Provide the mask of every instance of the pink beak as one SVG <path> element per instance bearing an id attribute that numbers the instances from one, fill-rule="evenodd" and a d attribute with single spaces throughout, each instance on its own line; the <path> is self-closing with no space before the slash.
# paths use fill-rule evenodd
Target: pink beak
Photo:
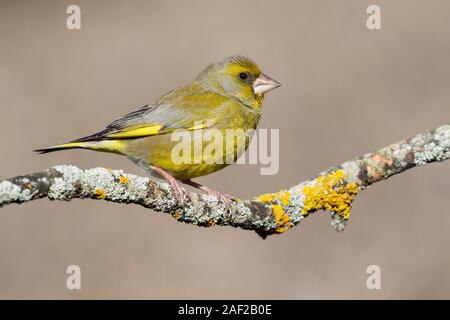
<path id="1" fill-rule="evenodd" d="M 268 92 L 281 86 L 281 83 L 269 77 L 263 73 L 261 73 L 259 77 L 254 80 L 253 85 L 254 93 L 257 94 L 263 94 Z"/>

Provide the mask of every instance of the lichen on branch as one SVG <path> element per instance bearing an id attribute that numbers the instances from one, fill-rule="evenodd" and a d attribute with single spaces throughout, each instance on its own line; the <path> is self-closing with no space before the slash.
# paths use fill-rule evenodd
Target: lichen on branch
<path id="1" fill-rule="evenodd" d="M 321 210 L 330 211 L 333 225 L 339 232 L 343 230 L 349 218 L 352 204 L 358 193 L 372 184 L 383 180 L 411 168 L 433 162 L 443 161 L 450 158 L 450 125 L 446 124 L 434 130 L 426 131 L 415 136 L 390 145 L 375 152 L 366 154 L 320 173 L 317 177 L 300 183 L 288 189 L 258 196 L 251 200 L 236 200 L 227 202 L 210 195 L 190 193 L 187 201 L 181 204 L 168 184 L 125 173 L 121 170 L 98 168 L 82 170 L 74 166 L 66 165 L 56 166 L 45 171 L 28 174 L 0 181 L 0 207 L 13 203 L 22 203 L 46 197 L 51 200 L 70 200 L 75 198 L 104 200 L 118 203 L 137 204 L 152 210 L 169 214 L 178 221 L 206 227 L 218 226 L 231 226 L 255 231 L 264 238 L 268 235 L 286 232 L 314 212 Z"/>
<path id="2" fill-rule="evenodd" d="M 305 196 L 303 211 L 302 212 L 305 216 L 318 210 L 323 210 L 335 213 L 342 216 L 346 221 L 350 216 L 350 211 L 352 203 L 355 197 L 359 193 L 359 188 L 357 184 L 353 182 L 349 182 L 345 181 L 345 172 L 341 169 L 319 177 L 315 180 L 314 184 L 310 186 L 305 186 L 303 191 Z"/>

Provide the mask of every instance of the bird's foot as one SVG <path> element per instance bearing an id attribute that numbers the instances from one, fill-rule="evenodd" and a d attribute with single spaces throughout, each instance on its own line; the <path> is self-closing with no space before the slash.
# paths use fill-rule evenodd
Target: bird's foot
<path id="1" fill-rule="evenodd" d="M 171 181 L 169 181 L 170 185 L 171 185 L 180 204 L 184 204 L 186 200 L 187 200 L 189 196 L 189 193 L 175 178 Z"/>
<path id="2" fill-rule="evenodd" d="M 189 196 L 189 192 L 181 185 L 179 181 L 167 172 L 164 170 L 158 167 L 152 167 L 153 170 L 159 174 L 166 180 L 168 181 L 175 193 L 177 199 L 180 204 L 183 205 L 188 198 Z"/>

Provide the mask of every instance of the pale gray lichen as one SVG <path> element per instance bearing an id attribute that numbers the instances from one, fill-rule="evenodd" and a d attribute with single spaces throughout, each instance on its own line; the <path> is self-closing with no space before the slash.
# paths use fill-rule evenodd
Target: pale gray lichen
<path id="1" fill-rule="evenodd" d="M 344 219 L 343 216 L 333 212 L 331 214 L 332 221 L 331 219 L 331 224 L 334 229 L 339 232 L 340 232 L 344 231 L 348 222 L 348 220 Z"/>
<path id="2" fill-rule="evenodd" d="M 48 193 L 48 198 L 51 200 L 70 200 L 76 193 L 75 185 L 76 181 L 79 181 L 82 175 L 83 171 L 75 166 L 67 165 L 58 165 L 51 168 L 62 174 L 62 177 L 58 177 L 54 178 L 53 182 L 50 187 Z"/>
<path id="3" fill-rule="evenodd" d="M 438 141 L 443 145 L 450 147 L 450 125 L 444 125 L 436 129 L 434 137 L 434 139 Z"/>
<path id="4" fill-rule="evenodd" d="M 111 173 L 111 172 L 106 169 L 102 168 L 94 168 L 92 169 L 84 170 L 84 174 L 81 177 L 82 184 L 86 187 L 86 191 L 89 192 L 89 191 L 94 192 L 94 190 L 99 188 L 103 190 L 106 194 L 111 195 L 114 189 L 114 178 Z"/>
<path id="5" fill-rule="evenodd" d="M 312 181 L 306 181 L 308 182 L 301 183 L 288 189 L 290 196 L 289 204 L 287 206 L 287 212 L 289 212 L 289 216 L 291 217 L 291 221 L 295 224 L 299 223 L 306 217 L 302 213 L 304 206 L 305 196 L 303 191 L 305 186 L 314 182 Z"/>
<path id="6" fill-rule="evenodd" d="M 249 202 L 245 201 L 238 201 L 236 204 L 233 212 L 229 214 L 228 218 L 236 225 L 243 224 L 247 221 L 251 221 L 252 219 L 252 211 L 248 208 Z M 224 210 L 224 214 L 226 215 L 226 207 L 222 206 L 222 210 Z"/>
<path id="7" fill-rule="evenodd" d="M 148 191 L 148 187 L 149 179 L 147 178 L 130 175 L 125 174 L 120 170 L 111 171 L 115 179 L 119 181 L 121 177 L 125 177 L 128 181 L 126 183 L 122 183 L 118 189 L 117 185 L 114 191 L 115 195 L 113 195 L 112 199 L 120 199 L 125 202 L 129 200 L 134 201 L 141 199 L 145 199 L 147 195 Z"/>
<path id="8" fill-rule="evenodd" d="M 421 146 L 432 140 L 433 138 L 432 134 L 428 131 L 423 132 L 411 138 L 409 142 L 412 146 Z"/>
<path id="9" fill-rule="evenodd" d="M 202 225 L 209 224 L 223 224 L 229 222 L 227 215 L 226 217 L 227 210 L 227 206 L 225 202 L 221 201 L 216 197 L 211 195 L 203 195 L 192 193 L 190 195 L 190 204 L 183 207 L 181 212 L 182 214 L 183 220 L 188 221 L 193 224 L 198 224 Z M 241 215 L 237 215 L 233 218 L 239 219 Z"/>
<path id="10" fill-rule="evenodd" d="M 411 152 L 411 148 L 410 144 L 402 143 L 392 151 L 392 158 L 394 161 L 394 167 L 397 168 L 401 168 L 408 165 L 407 160 L 407 155 Z"/>
<path id="11" fill-rule="evenodd" d="M 421 166 L 424 165 L 429 162 L 434 161 L 441 161 L 446 158 L 446 154 L 448 151 L 440 145 L 435 142 L 436 141 L 432 141 L 429 143 L 424 145 L 422 150 L 420 151 L 415 152 L 415 156 L 414 161 L 417 166 Z"/>
<path id="12" fill-rule="evenodd" d="M 34 193 L 27 189 L 23 189 L 13 183 L 9 181 L 5 180 L 5 181 L 0 182 L 0 206 L 6 203 L 13 202 L 17 202 L 22 203 L 31 200 Z"/>
<path id="13" fill-rule="evenodd" d="M 130 180 L 130 185 L 134 185 L 139 191 L 139 196 L 140 200 L 145 207 L 153 208 L 154 210 L 164 212 L 171 213 L 176 207 L 178 203 L 176 196 L 173 190 L 170 185 L 166 183 L 162 183 L 150 180 L 149 178 L 145 178 L 132 175 L 127 176 Z M 162 196 L 153 197 L 148 195 L 149 190 L 149 183 L 155 184 L 154 188 L 159 190 L 162 194 Z"/>
<path id="14" fill-rule="evenodd" d="M 48 182 L 47 176 L 46 178 L 45 176 L 40 178 L 39 177 L 38 182 L 44 183 L 42 184 L 47 184 Z"/>
<path id="15" fill-rule="evenodd" d="M 437 161 L 442 161 L 450 158 L 450 125 L 444 125 L 436 129 L 435 133 L 434 138 L 442 149 L 441 153 L 437 155 Z"/>
<path id="16" fill-rule="evenodd" d="M 346 177 L 356 177 L 359 175 L 360 169 L 360 165 L 359 161 L 347 161 L 341 165 L 342 170 L 344 170 Z"/>
<path id="17" fill-rule="evenodd" d="M 433 135 L 430 131 L 428 131 L 418 135 L 411 139 L 410 143 L 414 146 L 414 154 L 415 158 L 414 161 L 417 166 L 420 166 L 433 161 L 442 161 L 448 159 L 450 156 L 450 125 L 443 125 L 435 130 Z"/>

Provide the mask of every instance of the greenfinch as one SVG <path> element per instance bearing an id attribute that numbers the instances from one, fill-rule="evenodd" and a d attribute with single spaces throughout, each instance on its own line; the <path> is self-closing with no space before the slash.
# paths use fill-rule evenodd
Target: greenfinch
<path id="1" fill-rule="evenodd" d="M 103 130 L 94 134 L 63 144 L 36 150 L 36 152 L 45 153 L 60 150 L 79 148 L 125 155 L 134 162 L 148 171 L 167 180 L 175 191 L 179 201 L 185 201 L 187 193 L 180 182 L 193 186 L 205 192 L 225 199 L 229 196 L 193 181 L 191 179 L 210 174 L 224 168 L 238 158 L 248 147 L 251 137 L 249 133 L 255 130 L 261 118 L 261 109 L 265 93 L 279 87 L 280 83 L 261 72 L 259 68 L 251 59 L 241 56 L 233 56 L 208 66 L 189 84 L 171 91 L 157 99 L 155 103 L 146 105 L 114 121 Z M 208 133 L 221 134 L 224 138 L 231 130 L 233 137 L 230 144 L 215 138 L 213 152 L 207 146 L 209 141 L 200 142 L 201 148 L 193 147 L 188 156 L 183 155 L 186 161 L 175 161 L 173 150 L 181 143 L 173 137 L 175 133 L 184 132 L 189 147 L 196 143 L 194 137 L 199 132 L 206 136 Z"/>

